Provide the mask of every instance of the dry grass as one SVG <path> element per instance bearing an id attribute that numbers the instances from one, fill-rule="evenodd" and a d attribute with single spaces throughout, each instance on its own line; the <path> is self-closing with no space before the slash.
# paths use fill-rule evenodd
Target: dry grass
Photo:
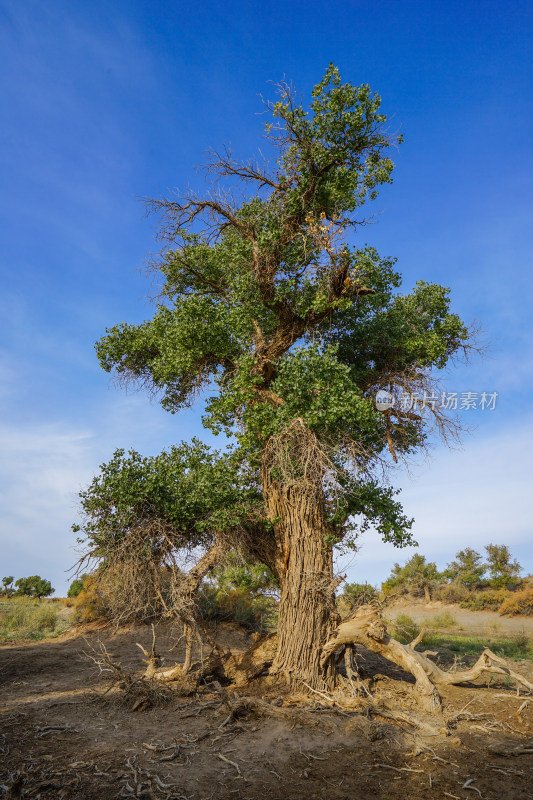
<path id="1" fill-rule="evenodd" d="M 42 639 L 48 636 L 59 635 L 68 627 L 68 623 L 60 617 L 58 612 L 64 607 L 60 600 L 38 600 L 21 597 L 0 600 L 0 642 L 17 639 L 36 640 Z"/>

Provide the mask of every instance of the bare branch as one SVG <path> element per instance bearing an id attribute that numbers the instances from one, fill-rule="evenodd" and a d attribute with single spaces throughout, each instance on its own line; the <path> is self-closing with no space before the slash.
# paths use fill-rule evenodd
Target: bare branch
<path id="1" fill-rule="evenodd" d="M 200 199 L 190 192 L 185 196 L 174 200 L 162 199 L 145 199 L 148 214 L 153 213 L 158 214 L 163 222 L 163 226 L 160 231 L 160 238 L 173 242 L 180 231 L 191 226 L 198 219 L 204 222 L 203 234 L 218 236 L 227 228 L 231 227 L 239 231 L 248 241 L 255 241 L 254 231 L 250 226 L 237 219 L 235 205 L 228 201 L 227 193 L 223 196 L 219 194 L 213 198 Z"/>

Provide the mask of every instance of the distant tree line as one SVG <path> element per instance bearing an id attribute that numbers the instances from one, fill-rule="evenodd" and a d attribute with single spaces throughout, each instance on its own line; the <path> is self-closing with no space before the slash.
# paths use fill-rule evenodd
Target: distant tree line
<path id="1" fill-rule="evenodd" d="M 435 598 L 451 602 L 460 602 L 468 607 L 479 609 L 500 607 L 510 591 L 520 588 L 523 582 L 520 576 L 522 568 L 506 545 L 488 544 L 484 549 L 486 554 L 485 558 L 471 546 L 459 551 L 445 569 L 440 572 L 435 562 L 428 561 L 424 555 L 416 553 L 402 565 L 395 563 L 388 578 L 381 584 L 381 598 L 385 599 L 397 594 L 408 594 L 424 597 L 427 603 Z M 344 587 L 339 599 L 341 613 L 346 614 L 363 604 L 378 599 L 380 595 L 377 588 L 367 583 L 347 583 Z M 527 587 L 527 600 L 530 605 L 531 588 Z M 532 613 L 521 607 L 517 613 Z"/>
<path id="2" fill-rule="evenodd" d="M 472 548 L 468 547 L 456 553 L 455 559 L 440 573 L 434 561 L 429 563 L 422 554 L 416 553 L 402 566 L 395 562 L 390 575 L 382 585 L 382 590 L 388 595 L 396 590 L 425 596 L 426 601 L 430 602 L 432 590 L 438 585 L 444 583 L 460 585 L 471 591 L 488 588 L 497 589 L 512 589 L 520 585 L 522 566 L 513 558 L 507 545 L 487 544 L 485 548 L 486 558 Z"/>
<path id="3" fill-rule="evenodd" d="M 20 578 L 15 581 L 14 576 L 7 576 L 3 578 L 0 590 L 0 594 L 5 597 L 22 596 L 26 596 L 39 599 L 50 596 L 56 590 L 52 587 L 51 582 L 37 575 Z"/>

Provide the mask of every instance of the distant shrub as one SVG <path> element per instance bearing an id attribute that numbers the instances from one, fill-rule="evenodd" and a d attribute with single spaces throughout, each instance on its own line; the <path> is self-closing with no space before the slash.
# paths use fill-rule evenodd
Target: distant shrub
<path id="1" fill-rule="evenodd" d="M 20 598 L 0 605 L 0 630 L 5 638 L 39 639 L 45 635 L 55 632 L 58 619 L 56 610 L 52 605 L 39 603 L 31 599 Z"/>
<path id="2" fill-rule="evenodd" d="M 509 596 L 509 592 L 504 589 L 498 589 L 496 590 L 487 590 L 471 593 L 469 598 L 460 602 L 461 607 L 477 611 L 486 610 L 499 611 L 501 605 Z"/>
<path id="3" fill-rule="evenodd" d="M 455 618 L 448 612 L 444 612 L 430 618 L 425 621 L 425 625 L 430 628 L 435 629 L 449 629 L 453 628 L 457 626 L 457 622 Z"/>
<path id="4" fill-rule="evenodd" d="M 474 593 L 474 592 L 461 583 L 457 582 L 453 582 L 449 584 L 440 583 L 435 589 L 433 593 L 433 598 L 442 602 L 452 604 L 456 604 L 470 600 Z"/>
<path id="5" fill-rule="evenodd" d="M 527 615 L 533 615 L 533 586 L 527 586 L 526 588 L 510 593 L 501 604 L 499 608 L 500 614 L 507 615 L 514 615 L 518 614 Z"/>
<path id="6" fill-rule="evenodd" d="M 420 632 L 421 628 L 409 615 L 403 614 L 399 614 L 392 622 L 392 623 L 389 627 L 389 631 L 392 637 L 403 643 L 408 643 L 414 640 Z"/>
<path id="7" fill-rule="evenodd" d="M 371 602 L 376 599 L 378 594 L 376 588 L 367 583 L 350 583 L 345 585 L 342 593 L 337 599 L 337 603 L 339 611 L 343 617 L 350 615 L 360 606 Z"/>
<path id="8" fill-rule="evenodd" d="M 277 604 L 272 598 L 264 596 L 254 596 L 244 589 L 219 590 L 215 585 L 205 583 L 197 595 L 197 607 L 203 618 L 207 620 L 228 621 L 234 622 L 251 630 L 263 633 L 272 630 L 275 626 L 277 614 Z"/>
<path id="9" fill-rule="evenodd" d="M 275 598 L 279 589 L 278 583 L 266 565 L 245 560 L 236 551 L 231 551 L 224 563 L 213 570 L 208 579 L 204 580 L 196 599 L 197 608 L 204 619 L 234 622 L 251 630 L 263 633 L 274 629 L 277 619 L 277 603 Z"/>

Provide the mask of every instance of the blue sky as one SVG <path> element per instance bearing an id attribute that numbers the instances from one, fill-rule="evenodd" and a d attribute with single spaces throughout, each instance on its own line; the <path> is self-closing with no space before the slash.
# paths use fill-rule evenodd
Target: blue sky
<path id="1" fill-rule="evenodd" d="M 527 570 L 533 571 L 530 512 L 532 431 L 531 257 L 532 249 L 533 7 L 527 2 L 339 2 L 329 6 L 316 2 L 139 2 L 90 2 L 0 2 L 0 142 L 0 264 L 3 276 L 0 303 L 0 574 L 47 576 L 61 594 L 69 583 L 65 571 L 76 558 L 70 525 L 76 518 L 76 494 L 119 445 L 148 453 L 201 432 L 200 409 L 171 417 L 146 396 L 118 389 L 96 363 L 93 346 L 107 327 L 123 320 L 138 322 L 150 315 L 149 284 L 139 270 L 154 246 L 154 223 L 144 218 L 139 196 L 161 196 L 176 186 L 203 186 L 194 166 L 204 161 L 207 148 L 230 142 L 236 155 L 253 155 L 262 144 L 262 95 L 272 95 L 272 82 L 288 76 L 305 97 L 332 60 L 350 83 L 368 83 L 383 97 L 383 108 L 406 139 L 397 155 L 393 186 L 386 187 L 374 205 L 376 224 L 363 229 L 359 239 L 396 258 L 407 290 L 420 278 L 451 286 L 454 308 L 468 321 L 479 319 L 491 344 L 491 356 L 447 375 L 449 389 L 499 392 L 496 410 L 464 412 L 465 422 L 477 426 L 458 452 L 436 448 L 431 460 L 397 476 L 407 512 L 415 517 L 420 550 L 443 566 L 461 546 L 506 541 Z M 412 551 L 395 551 L 368 534 L 348 568 L 351 580 L 381 581 L 393 560 L 407 558 Z"/>

